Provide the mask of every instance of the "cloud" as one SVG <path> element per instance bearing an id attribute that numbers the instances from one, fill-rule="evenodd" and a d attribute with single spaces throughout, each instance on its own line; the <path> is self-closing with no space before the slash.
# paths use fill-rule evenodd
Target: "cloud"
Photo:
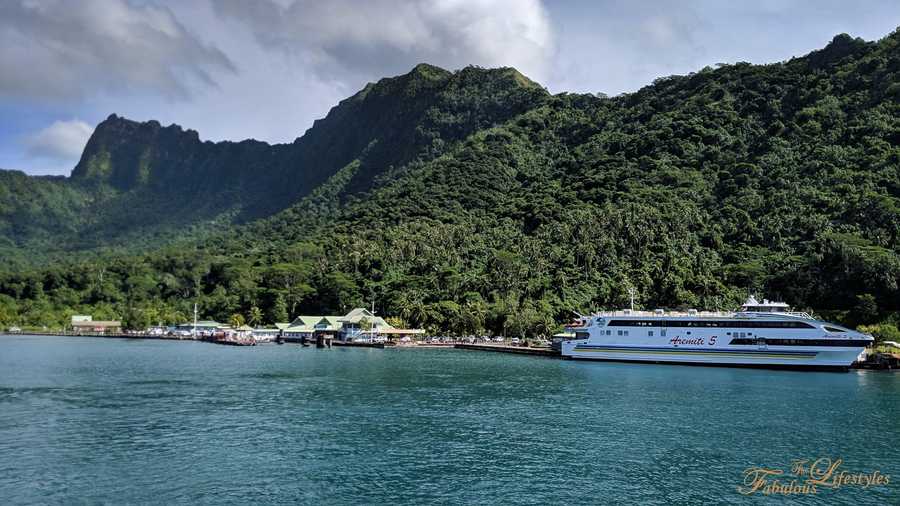
<path id="1" fill-rule="evenodd" d="M 646 0 L 639 2 L 624 0 L 603 0 L 575 2 L 546 2 L 559 34 L 551 79 L 544 83 L 551 91 L 602 92 L 612 95 L 635 91 L 659 77 L 694 72 L 708 65 L 746 61 L 759 64 L 782 61 L 823 47 L 837 34 L 844 32 L 871 40 L 882 37 L 897 27 L 897 0 L 868 0 L 863 8 L 841 0 L 756 0 L 748 2 L 724 2 L 720 0 Z"/>
<path id="2" fill-rule="evenodd" d="M 413 1 L 373 0 L 362 2 L 351 0 L 295 0 L 288 3 L 265 0 L 250 2 L 239 0 L 224 0 L 215 4 L 221 16 L 248 26 L 263 46 L 284 51 L 315 72 L 323 80 L 343 81 L 375 78 L 407 71 L 417 63 L 426 62 L 453 69 L 472 64 L 490 67 L 513 66 L 536 80 L 545 79 L 554 48 L 554 37 L 549 18 L 540 0 L 417 0 Z"/>
<path id="3" fill-rule="evenodd" d="M 416 63 L 427 62 L 453 70 L 471 64 L 487 67 L 514 66 L 553 91 L 621 93 L 636 90 L 661 76 L 691 72 L 718 62 L 748 61 L 761 63 L 781 60 L 819 48 L 841 31 L 873 40 L 896 28 L 896 0 L 871 0 L 861 9 L 839 0 L 724 2 L 716 0 L 667 1 L 591 0 L 552 1 L 528 0 L 6 0 L 0 2 L 0 166 L 36 173 L 66 173 L 77 160 L 74 141 L 54 144 L 70 146 L 67 160 L 48 157 L 65 150 L 38 147 L 35 135 L 56 120 L 76 119 L 94 125 L 113 112 L 137 120 L 157 120 L 198 130 L 204 140 L 236 140 L 251 137 L 272 142 L 290 142 L 337 103 L 373 80 L 409 71 Z"/>
<path id="4" fill-rule="evenodd" d="M 187 98 L 194 88 L 215 85 L 214 71 L 234 71 L 234 66 L 227 56 L 216 48 L 203 43 L 186 31 L 168 8 L 148 4 L 136 5 L 123 0 L 6 0 L 0 3 L 0 97 L 28 99 L 38 101 L 72 99 L 96 94 L 101 91 L 119 93 L 152 91 L 170 98 Z"/>
<path id="5" fill-rule="evenodd" d="M 31 157 L 52 159 L 62 161 L 73 161 L 78 159 L 93 131 L 93 127 L 82 121 L 73 119 L 69 121 L 55 121 L 49 126 L 24 138 L 24 142 L 27 155 Z"/>

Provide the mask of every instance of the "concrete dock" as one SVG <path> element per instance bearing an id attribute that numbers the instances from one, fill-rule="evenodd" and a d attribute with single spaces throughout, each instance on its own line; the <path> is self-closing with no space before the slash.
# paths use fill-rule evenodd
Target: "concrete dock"
<path id="1" fill-rule="evenodd" d="M 386 347 L 386 343 L 363 342 L 343 341 L 335 340 L 331 343 L 336 347 L 352 347 L 375 348 L 383 349 Z M 393 345 L 387 345 L 389 347 Z"/>
<path id="2" fill-rule="evenodd" d="M 517 354 L 541 356 L 557 358 L 562 358 L 560 352 L 547 348 L 535 348 L 515 346 L 484 344 L 456 344 L 452 347 L 459 349 L 482 351 Z"/>

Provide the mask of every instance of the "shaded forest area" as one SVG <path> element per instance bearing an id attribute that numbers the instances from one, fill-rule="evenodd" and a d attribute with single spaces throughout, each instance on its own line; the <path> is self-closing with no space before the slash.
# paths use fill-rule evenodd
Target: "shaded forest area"
<path id="1" fill-rule="evenodd" d="M 768 66 L 741 63 L 661 79 L 635 93 L 614 97 L 549 93 L 514 70 L 471 67 L 453 73 L 422 64 L 404 76 L 378 81 L 337 106 L 293 145 L 248 144 L 251 154 L 226 170 L 217 167 L 233 158 L 212 145 L 182 157 L 168 144 L 165 160 L 148 155 L 115 157 L 110 139 L 97 140 L 71 179 L 30 178 L 16 173 L 0 173 L 0 325 L 63 325 L 72 313 L 123 319 L 130 328 L 188 320 L 195 301 L 205 316 L 227 321 L 234 314 L 262 314 L 264 321 L 286 321 L 298 314 L 338 314 L 373 301 L 380 315 L 401 317 L 407 325 L 453 334 L 549 335 L 573 312 L 626 306 L 631 286 L 640 307 L 735 309 L 750 291 L 851 325 L 867 324 L 880 337 L 896 337 L 900 309 L 900 32 L 870 43 L 841 34 L 819 52 Z M 204 181 L 203 192 L 228 195 L 236 181 L 255 181 L 234 205 L 191 211 L 193 194 L 172 192 Z M 118 216 L 122 195 L 138 196 L 142 214 L 131 229 L 121 221 L 98 222 L 97 216 Z M 128 153 L 153 152 L 155 140 L 125 142 Z M 160 199 L 177 197 L 184 210 L 177 221 Z M 187 162 L 209 150 L 200 168 Z M 286 189 L 296 177 L 304 188 Z"/>

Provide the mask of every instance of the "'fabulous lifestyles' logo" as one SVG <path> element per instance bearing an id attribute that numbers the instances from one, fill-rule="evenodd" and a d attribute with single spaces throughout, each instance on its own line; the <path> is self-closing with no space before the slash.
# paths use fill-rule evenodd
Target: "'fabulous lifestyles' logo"
<path id="1" fill-rule="evenodd" d="M 866 489 L 876 486 L 886 486 L 890 484 L 890 475 L 883 474 L 877 470 L 869 472 L 848 471 L 841 468 L 843 461 L 840 457 L 833 460 L 827 457 L 822 457 L 815 460 L 799 459 L 792 461 L 790 472 L 786 472 L 782 469 L 774 469 L 763 467 L 750 467 L 743 471 L 743 484 L 737 487 L 738 492 L 745 495 L 759 494 L 764 495 L 801 495 L 816 494 L 823 489 L 839 489 L 843 487 L 855 487 Z"/>

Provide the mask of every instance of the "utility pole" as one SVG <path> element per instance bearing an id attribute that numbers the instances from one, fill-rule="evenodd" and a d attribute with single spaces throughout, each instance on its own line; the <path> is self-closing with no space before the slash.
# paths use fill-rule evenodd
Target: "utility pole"
<path id="1" fill-rule="evenodd" d="M 636 290 L 634 287 L 629 287 L 628 292 L 629 290 L 630 298 L 630 307 L 631 311 L 634 311 L 634 301 Z"/>
<path id="2" fill-rule="evenodd" d="M 197 307 L 197 303 L 195 301 L 193 316 L 194 314 L 193 323 L 192 336 L 196 338 L 197 327 L 198 311 Z"/>
<path id="3" fill-rule="evenodd" d="M 375 311 L 375 301 L 374 290 L 372 291 L 371 312 L 373 316 L 373 320 L 369 330 L 370 334 L 370 336 L 369 341 L 373 341 L 375 336 L 374 331 L 375 323 L 374 319 Z"/>

